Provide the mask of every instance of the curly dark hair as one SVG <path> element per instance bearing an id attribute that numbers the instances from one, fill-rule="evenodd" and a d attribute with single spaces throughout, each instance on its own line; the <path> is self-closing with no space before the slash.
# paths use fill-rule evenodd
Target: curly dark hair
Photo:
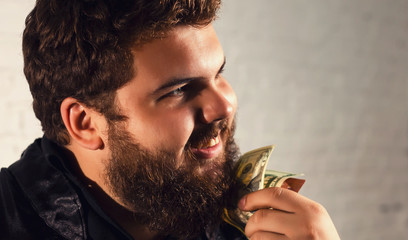
<path id="1" fill-rule="evenodd" d="M 213 21 L 220 6 L 220 0 L 37 0 L 34 8 L 31 13 L 27 16 L 23 39 L 24 71 L 33 97 L 33 108 L 36 116 L 41 122 L 44 135 L 62 145 L 69 144 L 70 138 L 61 117 L 60 106 L 63 100 L 68 97 L 72 97 L 103 114 L 109 121 L 119 121 L 124 119 L 117 112 L 114 104 L 116 90 L 132 79 L 137 71 L 133 66 L 133 60 L 132 49 L 157 38 L 164 37 L 167 32 L 178 25 L 205 26 Z"/>

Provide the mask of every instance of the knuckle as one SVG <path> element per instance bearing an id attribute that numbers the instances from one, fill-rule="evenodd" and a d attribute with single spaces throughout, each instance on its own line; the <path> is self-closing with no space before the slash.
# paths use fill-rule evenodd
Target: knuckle
<path id="1" fill-rule="evenodd" d="M 268 192 L 271 198 L 280 199 L 283 194 L 283 190 L 284 192 L 283 188 L 277 187 L 273 188 L 268 188 L 269 192 Z"/>
<path id="2" fill-rule="evenodd" d="M 313 203 L 309 205 L 309 210 L 312 215 L 319 216 L 324 215 L 326 212 L 326 210 L 321 204 L 314 202 Z"/>
<path id="3" fill-rule="evenodd" d="M 297 238 L 307 240 L 312 240 L 317 239 L 317 237 L 316 226 L 312 223 L 308 222 L 304 222 L 303 225 L 299 226 L 297 234 Z"/>
<path id="4" fill-rule="evenodd" d="M 312 240 L 318 239 L 318 234 L 319 236 L 317 229 L 315 225 L 307 225 L 305 229 L 304 236 L 305 238 L 303 239 Z"/>
<path id="5" fill-rule="evenodd" d="M 310 219 L 314 219 L 313 221 L 309 221 L 304 223 L 303 229 L 303 233 L 304 239 L 313 240 L 318 239 L 320 238 L 321 230 L 324 225 L 324 217 L 326 213 L 327 213 L 325 208 L 321 205 L 318 203 L 313 202 L 313 203 L 308 206 L 308 208 Z"/>

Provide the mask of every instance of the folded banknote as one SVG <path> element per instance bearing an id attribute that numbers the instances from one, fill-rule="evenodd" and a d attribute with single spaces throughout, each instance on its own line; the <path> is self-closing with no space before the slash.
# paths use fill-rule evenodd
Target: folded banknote
<path id="1" fill-rule="evenodd" d="M 271 170 L 265 170 L 271 154 L 275 146 L 271 145 L 250 151 L 242 155 L 240 159 L 236 163 L 235 172 L 239 187 L 236 202 L 243 196 L 248 193 L 270 187 L 283 187 L 298 192 L 306 180 L 298 178 L 303 176 L 303 174 L 296 174 Z M 253 214 L 253 212 L 240 211 L 235 203 L 230 205 L 233 206 L 224 209 L 223 217 L 224 221 L 228 223 L 244 233 L 245 227 L 248 220 Z"/>

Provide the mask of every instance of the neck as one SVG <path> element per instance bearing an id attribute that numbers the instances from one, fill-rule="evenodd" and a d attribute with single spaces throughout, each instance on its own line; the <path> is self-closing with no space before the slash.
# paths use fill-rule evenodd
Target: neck
<path id="1" fill-rule="evenodd" d="M 147 240 L 157 240 L 165 238 L 155 232 L 151 231 L 144 225 L 140 224 L 140 219 L 137 219 L 134 213 L 129 210 L 120 204 L 115 200 L 111 197 L 97 185 L 93 186 L 89 188 L 90 193 L 94 196 L 101 208 L 113 219 L 131 235 L 134 239 Z"/>

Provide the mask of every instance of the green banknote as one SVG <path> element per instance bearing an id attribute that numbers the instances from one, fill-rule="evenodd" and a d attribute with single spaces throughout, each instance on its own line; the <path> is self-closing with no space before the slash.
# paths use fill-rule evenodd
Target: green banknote
<path id="1" fill-rule="evenodd" d="M 239 190 L 238 199 L 248 193 L 270 187 L 283 187 L 298 192 L 304 183 L 305 179 L 294 178 L 303 176 L 303 174 L 296 174 L 271 170 L 265 170 L 271 154 L 275 146 L 271 145 L 250 151 L 241 156 L 241 158 L 237 161 L 235 169 L 236 169 L 236 177 L 241 186 Z M 253 212 L 247 212 L 239 210 L 236 206 L 236 204 L 232 204 L 233 207 L 224 209 L 223 219 L 228 223 L 244 233 L 244 230 L 249 217 L 253 215 Z"/>

